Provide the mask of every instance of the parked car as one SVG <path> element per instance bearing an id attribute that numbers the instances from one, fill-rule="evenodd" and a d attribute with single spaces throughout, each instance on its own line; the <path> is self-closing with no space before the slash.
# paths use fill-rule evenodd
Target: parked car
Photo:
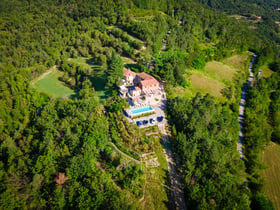
<path id="1" fill-rule="evenodd" d="M 151 118 L 150 121 L 151 124 L 155 124 L 156 121 L 155 118 Z"/>
<path id="2" fill-rule="evenodd" d="M 163 121 L 163 116 L 159 116 L 158 118 L 157 116 L 157 121 L 159 122 Z"/>
<path id="3" fill-rule="evenodd" d="M 142 126 L 143 125 L 142 121 L 138 121 L 136 122 L 137 126 Z"/>
<path id="4" fill-rule="evenodd" d="M 143 120 L 143 125 L 145 125 L 149 122 L 147 120 Z"/>

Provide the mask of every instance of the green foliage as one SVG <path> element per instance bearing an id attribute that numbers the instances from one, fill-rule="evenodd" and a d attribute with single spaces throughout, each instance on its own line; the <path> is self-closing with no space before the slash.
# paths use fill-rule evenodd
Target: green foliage
<path id="1" fill-rule="evenodd" d="M 271 41 L 276 42 L 280 42 L 279 36 L 277 36 L 278 30 L 277 26 L 274 21 L 279 20 L 280 15 L 276 8 L 279 8 L 279 2 L 276 0 L 269 1 L 263 0 L 253 0 L 249 1 L 235 0 L 237 1 L 229 0 L 225 1 L 219 0 L 210 0 L 212 1 L 204 0 L 199 0 L 202 4 L 206 5 L 211 8 L 226 12 L 228 14 L 237 14 L 241 15 L 246 18 L 256 21 L 256 16 L 261 16 L 261 21 L 257 22 L 256 27 L 257 25 L 257 31 L 261 33 L 264 36 L 268 37 Z M 248 20 L 247 23 L 248 25 Z"/>
<path id="2" fill-rule="evenodd" d="M 173 146 L 176 152 L 179 165 L 182 171 L 182 176 L 187 206 L 192 209 L 208 209 L 215 208 L 220 209 L 228 207 L 242 209 L 249 209 L 249 195 L 243 182 L 244 176 L 241 171 L 244 170 L 244 166 L 239 159 L 236 149 L 236 144 L 238 140 L 238 133 L 239 127 L 237 121 L 237 116 L 233 114 L 227 105 L 222 106 L 215 103 L 214 99 L 208 95 L 202 98 L 199 93 L 191 100 L 176 98 L 168 102 L 168 111 L 173 128 L 174 141 Z"/>
<path id="3" fill-rule="evenodd" d="M 246 98 L 246 105 L 244 127 L 244 142 L 245 146 L 246 168 L 250 176 L 248 180 L 250 188 L 252 191 L 252 209 L 273 209 L 271 201 L 267 199 L 263 192 L 263 181 L 261 177 L 261 173 L 264 167 L 261 158 L 265 146 L 272 140 L 278 141 L 279 137 L 279 109 L 279 76 L 278 74 L 273 74 L 269 79 L 260 79 L 256 85 L 257 86 L 250 87 L 248 91 L 248 95 Z"/>
<path id="4" fill-rule="evenodd" d="M 123 63 L 121 58 L 118 54 L 114 53 L 113 53 L 112 57 L 108 64 L 108 71 L 107 84 L 105 84 L 109 87 L 118 86 L 120 83 L 123 77 Z"/>
<path id="5" fill-rule="evenodd" d="M 182 87 L 184 88 L 189 87 L 190 83 L 189 81 L 183 81 L 181 84 Z"/>
<path id="6" fill-rule="evenodd" d="M 272 210 L 274 209 L 272 201 L 267 199 L 267 198 L 264 194 L 260 193 L 259 193 L 253 198 L 253 202 L 251 207 L 252 209 L 265 210 Z"/>
<path id="7" fill-rule="evenodd" d="M 120 55 L 137 59 L 139 68 L 174 85 L 185 84 L 183 75 L 187 67 L 194 65 L 200 67 L 208 60 L 222 58 L 251 48 L 260 54 L 259 65 L 267 61 L 273 61 L 275 48 L 271 46 L 270 38 L 276 39 L 274 23 L 269 17 L 260 26 L 261 30 L 253 33 L 246 25 L 231 20 L 217 12 L 202 8 L 196 1 L 91 1 L 36 1 L 2 0 L 0 4 L 0 122 L 0 209 L 42 209 L 47 208 L 62 209 L 135 209 L 138 205 L 134 205 L 143 195 L 143 173 L 138 167 L 130 166 L 117 170 L 120 160 L 111 156 L 110 161 L 102 159 L 107 152 L 108 143 L 111 139 L 132 156 L 139 157 L 137 153 L 153 151 L 157 138 L 148 137 L 135 126 L 128 123 L 120 111 L 128 105 L 114 97 L 105 102 L 108 115 L 104 115 L 98 96 L 93 87 L 98 88 L 92 69 L 86 66 L 69 62 L 69 58 L 87 57 L 96 64 L 101 66 L 102 77 L 97 77 L 99 82 L 107 79 L 107 87 L 112 90 L 123 78 L 123 66 Z M 248 197 L 238 177 L 242 168 L 233 149 L 237 139 L 236 135 L 237 131 L 236 121 L 228 107 L 215 104 L 209 96 L 202 98 L 198 96 L 191 101 L 172 100 L 169 107 L 172 121 L 178 132 L 175 136 L 175 142 L 183 147 L 176 146 L 176 150 L 182 157 L 180 164 L 184 174 L 184 185 L 190 207 L 205 209 L 216 208 L 239 207 L 245 209 L 249 206 Z M 59 99 L 51 98 L 34 90 L 29 83 L 55 64 L 63 73 L 60 79 L 71 88 L 78 90 L 76 99 Z M 270 137 L 269 126 L 265 121 L 269 107 L 262 105 L 260 113 L 263 122 L 256 120 L 258 126 L 264 125 L 264 131 L 261 136 L 264 140 L 258 139 L 257 145 L 260 145 Z M 276 91 L 271 108 L 273 112 L 273 137 L 278 138 L 278 95 Z M 67 177 L 62 184 L 55 181 L 61 171 Z M 164 38 L 167 42 L 166 51 L 159 53 Z M 252 177 L 250 181 L 258 188 L 259 177 Z M 259 203 L 267 205 L 260 196 Z M 278 71 L 277 61 L 274 70 Z M 167 36 L 169 29 L 171 34 Z M 270 83 L 276 85 L 275 81 Z M 258 101 L 260 97 L 256 94 Z"/>
<path id="8" fill-rule="evenodd" d="M 192 65 L 193 68 L 198 69 L 203 69 L 204 68 L 206 63 L 204 59 L 205 58 L 199 57 L 197 57 L 197 58 L 193 60 Z"/>
<path id="9" fill-rule="evenodd" d="M 272 136 L 272 140 L 278 142 L 276 143 L 280 143 L 280 89 L 279 85 L 280 83 L 278 83 L 278 88 L 276 90 L 272 95 L 271 109 L 272 113 L 272 122 L 274 130 L 273 129 Z"/>

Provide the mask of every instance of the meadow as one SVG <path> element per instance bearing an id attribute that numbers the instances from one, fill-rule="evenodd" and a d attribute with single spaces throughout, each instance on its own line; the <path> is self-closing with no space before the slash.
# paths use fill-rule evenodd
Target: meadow
<path id="1" fill-rule="evenodd" d="M 269 67 L 268 65 L 264 65 L 262 66 L 258 69 L 262 70 L 262 77 L 263 77 L 267 78 L 271 76 L 273 72 Z"/>
<path id="2" fill-rule="evenodd" d="M 66 86 L 63 82 L 59 80 L 59 77 L 63 75 L 63 72 L 59 71 L 54 67 L 53 67 L 38 78 L 30 83 L 40 92 L 43 92 L 52 97 L 53 96 L 58 98 L 71 97 L 75 97 L 76 95 L 75 91 Z"/>
<path id="3" fill-rule="evenodd" d="M 178 86 L 174 88 L 169 88 L 170 95 L 172 98 L 177 96 L 181 97 L 185 97 L 189 98 L 194 96 L 198 92 L 200 92 L 204 95 L 208 93 L 213 96 L 219 101 L 223 102 L 227 100 L 222 94 L 221 91 L 225 88 L 233 84 L 234 79 L 236 75 L 240 74 L 244 74 L 248 69 L 248 59 L 251 55 L 247 52 L 240 55 L 235 55 L 218 62 L 219 61 L 213 61 L 207 62 L 205 67 L 201 70 L 193 69 L 186 71 L 185 78 L 188 82 L 188 86 L 185 88 Z"/>
<path id="4" fill-rule="evenodd" d="M 263 176 L 265 181 L 265 190 L 266 194 L 272 201 L 274 205 L 275 209 L 280 210 L 280 166 L 279 162 L 280 158 L 280 145 L 273 143 L 271 143 L 271 144 L 267 146 L 263 154 L 262 159 L 265 164 L 268 168 L 263 172 Z"/>

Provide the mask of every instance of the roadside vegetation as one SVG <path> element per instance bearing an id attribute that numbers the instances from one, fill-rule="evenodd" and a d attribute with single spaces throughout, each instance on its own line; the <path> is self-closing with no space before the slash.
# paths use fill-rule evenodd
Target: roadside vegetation
<path id="1" fill-rule="evenodd" d="M 262 74 L 261 77 L 268 78 L 273 74 L 273 72 L 270 67 L 266 64 L 267 65 L 264 65 L 260 67 L 259 66 L 259 70 L 262 70 Z"/>
<path id="2" fill-rule="evenodd" d="M 256 82 L 253 86 L 249 88 L 246 102 L 244 126 L 244 142 L 245 148 L 244 152 L 246 158 L 245 162 L 248 175 L 248 184 L 252 192 L 252 196 L 253 200 L 252 205 L 254 208 L 273 209 L 273 206 L 270 200 L 268 200 L 264 190 L 264 185 L 262 173 L 263 173 L 264 165 L 261 158 L 266 146 L 272 141 L 279 144 L 280 135 L 279 128 L 279 122 L 278 118 L 280 111 L 279 89 L 280 85 L 279 75 L 280 69 L 274 69 L 276 72 L 272 74 L 272 76 L 268 78 L 262 78 Z M 272 175 L 271 179 L 273 179 Z"/>
<path id="3" fill-rule="evenodd" d="M 173 145 L 182 176 L 186 202 L 189 208 L 194 209 L 207 209 L 216 208 L 220 209 L 229 207 L 233 208 L 248 209 L 250 208 L 249 192 L 246 188 L 247 184 L 243 182 L 246 177 L 244 164 L 241 160 L 235 146 L 237 145 L 239 128 L 237 118 L 237 114 L 232 112 L 227 105 L 221 105 L 215 102 L 214 98 L 208 94 L 203 97 L 199 92 L 193 99 L 180 98 L 176 98 L 169 101 L 167 110 L 172 128 L 172 135 L 174 136 Z"/>

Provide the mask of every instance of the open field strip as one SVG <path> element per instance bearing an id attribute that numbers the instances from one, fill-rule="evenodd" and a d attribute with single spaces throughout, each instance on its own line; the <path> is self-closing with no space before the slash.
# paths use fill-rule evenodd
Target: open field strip
<path id="1" fill-rule="evenodd" d="M 214 61 L 210 61 L 212 62 L 208 62 L 205 67 L 204 73 L 208 76 L 219 81 L 229 81 L 233 79 L 235 73 L 238 72 L 238 69 L 235 68 L 220 62 Z"/>
<path id="2" fill-rule="evenodd" d="M 266 164 L 267 168 L 263 173 L 263 176 L 265 180 L 265 190 L 266 194 L 272 201 L 276 210 L 280 210 L 280 163 L 279 165 L 280 157 L 280 145 L 276 144 L 272 142 L 271 144 L 267 146 L 263 154 L 262 159 L 265 164 Z"/>

